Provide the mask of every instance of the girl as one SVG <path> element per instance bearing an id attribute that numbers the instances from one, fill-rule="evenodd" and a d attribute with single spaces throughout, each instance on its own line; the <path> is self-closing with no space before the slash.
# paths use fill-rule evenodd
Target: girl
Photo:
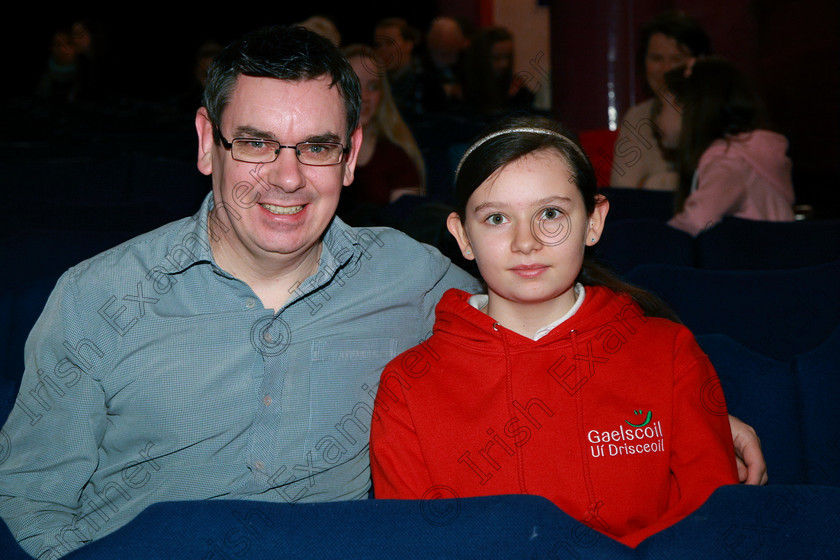
<path id="1" fill-rule="evenodd" d="M 475 259 L 488 293 L 474 296 L 454 289 L 446 292 L 436 310 L 436 324 L 432 338 L 394 359 L 381 374 L 371 432 L 371 465 L 376 498 L 417 499 L 435 485 L 449 486 L 460 497 L 525 492 L 545 496 L 571 516 L 630 546 L 679 520 L 702 504 L 716 487 L 738 481 L 725 405 L 709 398 L 710 388 L 719 387 L 714 370 L 688 330 L 673 321 L 667 309 L 647 293 L 623 284 L 585 257 L 586 249 L 599 241 L 609 203 L 596 193 L 595 174 L 581 147 L 553 122 L 540 118 L 512 118 L 480 138 L 464 155 L 456 175 L 457 210 L 446 223 L 466 259 Z"/>
<path id="2" fill-rule="evenodd" d="M 793 221 L 794 191 L 792 181 L 792 164 L 787 155 L 788 143 L 784 136 L 766 129 L 760 98 L 747 80 L 730 62 L 716 58 L 698 59 L 690 66 L 673 70 L 666 75 L 668 87 L 682 113 L 678 147 L 678 165 L 681 177 L 678 201 L 681 208 L 669 224 L 694 235 L 719 222 L 726 215 L 748 219 L 768 221 Z"/>

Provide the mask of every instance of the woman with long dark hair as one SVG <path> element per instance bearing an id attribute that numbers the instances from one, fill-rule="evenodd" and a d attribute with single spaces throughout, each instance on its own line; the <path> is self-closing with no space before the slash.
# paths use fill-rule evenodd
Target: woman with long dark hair
<path id="1" fill-rule="evenodd" d="M 712 51 L 710 39 L 698 22 L 683 12 L 669 11 L 660 14 L 645 23 L 640 31 L 637 58 L 637 66 L 644 71 L 644 83 L 647 99 L 627 110 L 621 121 L 614 149 L 610 181 L 610 186 L 671 191 L 676 189 L 678 181 L 673 155 L 667 146 L 663 147 L 661 138 L 680 117 L 665 100 L 666 91 L 664 77 L 667 71 L 700 57 L 710 55 Z"/>

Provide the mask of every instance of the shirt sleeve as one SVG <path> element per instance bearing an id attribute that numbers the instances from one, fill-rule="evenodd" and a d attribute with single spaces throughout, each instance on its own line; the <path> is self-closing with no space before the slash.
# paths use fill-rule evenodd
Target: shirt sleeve
<path id="1" fill-rule="evenodd" d="M 689 331 L 681 329 L 675 348 L 675 367 L 673 393 L 672 430 L 670 465 L 671 471 L 670 499 L 668 508 L 658 520 L 643 529 L 623 536 L 620 540 L 633 548 L 646 538 L 674 524 L 698 509 L 719 486 L 738 483 L 735 455 L 726 406 L 718 377 L 709 359 L 702 351 Z"/>
<path id="2" fill-rule="evenodd" d="M 387 366 L 383 372 L 378 389 L 372 419 L 370 440 L 371 472 L 374 494 L 376 499 L 420 499 L 433 485 L 420 445 L 403 388 L 400 380 L 406 378 L 403 371 L 398 367 L 399 357 Z"/>
<path id="3" fill-rule="evenodd" d="M 0 515 L 24 550 L 36 557 L 54 557 L 65 554 L 90 540 L 79 523 L 83 506 L 83 490 L 97 468 L 99 446 L 106 427 L 106 404 L 102 387 L 91 370 L 93 358 L 100 358 L 95 341 L 78 336 L 76 326 L 83 324 L 65 274 L 51 295 L 26 344 L 25 370 L 16 403 L 3 429 L 10 442 L 9 454 L 0 466 Z"/>
<path id="4" fill-rule="evenodd" d="M 676 228 L 685 231 L 694 236 L 720 222 L 725 215 L 734 214 L 741 204 L 745 191 L 747 164 L 742 160 L 727 157 L 723 158 L 715 158 L 698 168 L 698 187 L 687 198 L 683 209 L 667 223 Z"/>
<path id="5" fill-rule="evenodd" d="M 431 281 L 423 298 L 422 307 L 420 311 L 422 319 L 421 323 L 422 327 L 418 342 L 426 339 L 431 336 L 435 318 L 435 307 L 445 292 L 453 287 L 472 294 L 483 291 L 479 280 L 453 263 L 434 248 L 428 247 L 428 260 L 425 270 L 436 271 L 431 277 Z"/>

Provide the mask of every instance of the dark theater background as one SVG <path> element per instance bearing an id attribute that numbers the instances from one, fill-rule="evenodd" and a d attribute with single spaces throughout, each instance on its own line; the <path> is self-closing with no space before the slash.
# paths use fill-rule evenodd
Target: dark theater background
<path id="1" fill-rule="evenodd" d="M 24 16 L 8 20 L 3 36 L 3 118 L 0 127 L 0 161 L 4 170 L 1 189 L 17 194 L 5 197 L 3 215 L 21 221 L 19 207 L 9 207 L 18 197 L 24 180 L 30 187 L 37 177 L 49 182 L 46 171 L 29 168 L 37 162 L 84 158 L 91 162 L 130 154 L 180 160 L 193 158 L 194 142 L 188 95 L 197 46 L 208 40 L 224 43 L 259 24 L 298 22 L 313 14 L 301 4 L 291 9 L 286 2 L 258 16 L 230 5 L 223 10 L 206 10 L 201 14 L 165 9 L 122 10 L 110 7 L 96 13 L 61 7 L 42 12 L 24 8 Z M 537 8 L 549 12 L 551 112 L 575 131 L 608 127 L 608 93 L 614 94 L 612 104 L 620 114 L 640 98 L 643 89 L 634 59 L 637 27 L 652 14 L 671 8 L 686 10 L 709 31 L 716 53 L 731 59 L 758 83 L 776 127 L 790 139 L 798 203 L 812 206 L 812 217 L 837 216 L 840 179 L 840 56 L 837 1 L 829 0 L 671 0 L 595 0 L 588 2 L 534 0 L 511 4 L 524 15 Z M 98 105 L 84 104 L 59 107 L 34 101 L 32 95 L 47 64 L 52 35 L 59 26 L 80 18 L 90 18 L 101 43 L 102 97 Z M 417 2 L 394 5 L 374 3 L 320 2 L 318 12 L 336 20 L 344 43 L 370 41 L 375 20 L 385 16 L 402 16 L 422 31 L 436 14 L 456 15 L 476 25 L 508 23 L 494 20 L 494 0 L 456 0 L 444 2 Z M 59 203 L 69 192 L 65 187 L 64 194 L 47 197 L 46 204 Z M 101 169 L 113 179 L 124 176 L 117 170 Z M 42 192 L 51 192 L 54 187 L 44 186 Z M 62 179 L 75 183 L 65 172 Z"/>
<path id="2" fill-rule="evenodd" d="M 224 44 L 261 25 L 297 23 L 319 13 L 335 20 L 344 43 L 371 43 L 378 19 L 398 15 L 423 33 L 438 14 L 457 17 L 471 26 L 502 25 L 512 30 L 517 48 L 514 70 L 535 90 L 534 110 L 557 118 L 580 137 L 611 203 L 606 226 L 591 253 L 629 283 L 650 290 L 667 303 L 691 332 L 716 369 L 696 396 L 713 416 L 729 413 L 756 429 L 770 474 L 767 486 L 731 485 L 717 490 L 698 512 L 632 550 L 593 530 L 603 503 L 586 474 L 591 505 L 582 524 L 540 496 L 519 495 L 437 501 L 448 487 L 435 485 L 419 501 L 359 500 L 326 504 L 280 504 L 260 499 L 274 489 L 287 500 L 284 464 L 269 479 L 259 466 L 242 488 L 267 487 L 250 500 L 203 499 L 213 484 L 201 482 L 218 458 L 172 459 L 177 473 L 196 468 L 194 495 L 202 498 L 154 504 L 123 529 L 94 542 L 72 558 L 414 558 L 729 558 L 738 559 L 840 558 L 840 192 L 840 2 L 836 0 L 419 0 L 383 1 L 322 0 L 318 2 L 226 2 L 187 8 L 180 4 L 124 3 L 89 12 L 74 2 L 53 5 L 19 2 L 7 11 L 0 40 L 0 263 L 0 427 L 16 406 L 35 422 L 71 389 L 85 369 L 72 361 L 100 343 L 86 338 L 133 317 L 136 301 L 142 318 L 147 297 L 176 298 L 154 312 L 156 325 L 176 329 L 200 323 L 216 343 L 213 294 L 200 294 L 208 304 L 182 318 L 180 297 L 190 284 L 154 265 L 120 301 L 116 291 L 99 310 L 82 308 L 109 286 L 135 285 L 118 270 L 111 279 L 80 274 L 65 291 L 53 291 L 60 276 L 78 263 L 159 226 L 195 214 L 212 186 L 196 167 L 195 113 L 200 95 L 193 78 L 197 51 L 208 41 Z M 670 8 L 686 11 L 708 31 L 715 53 L 730 60 L 756 83 L 775 129 L 789 139 L 797 220 L 778 222 L 727 217 L 695 236 L 668 225 L 675 208 L 675 193 L 605 185 L 599 172 L 612 166 L 613 137 L 622 115 L 646 97 L 635 53 L 641 24 Z M 439 249 L 457 264 L 476 273 L 444 226 L 451 207 L 455 166 L 488 117 L 459 111 L 444 115 L 425 113 L 407 119 L 426 164 L 426 197 L 405 196 L 386 206 L 373 225 L 390 225 Z M 80 20 L 91 22 L 99 77 L 89 98 L 71 101 L 46 100 L 35 95 L 48 64 L 55 33 Z M 554 387 L 551 395 L 573 395 L 581 419 L 585 415 L 577 391 L 597 363 L 607 362 L 635 330 L 626 320 L 627 304 L 616 317 L 572 340 L 576 377 L 556 376 L 564 355 L 547 371 L 565 390 Z M 394 333 L 355 332 L 345 320 L 345 341 L 322 353 L 324 338 L 312 342 L 312 360 L 322 360 L 330 374 L 357 357 L 381 358 L 397 347 Z M 58 530 L 56 539 L 101 516 L 122 507 L 123 486 L 97 483 L 98 472 L 83 491 L 71 524 Z M 69 320 L 47 313 L 48 336 L 71 352 L 51 369 L 32 357 L 22 391 L 25 349 L 38 348 L 38 337 L 28 338 L 51 293 L 57 309 L 79 309 Z M 163 371 L 137 371 L 175 389 L 205 373 L 182 367 L 203 343 L 180 349 L 166 342 L 166 349 L 144 348 Z M 345 314 L 348 303 L 339 289 L 379 238 L 360 228 L 358 261 L 317 272 L 317 295 Z M 298 381 L 285 356 L 266 361 L 266 387 L 308 387 Z M 171 418 L 173 438 L 196 423 L 208 406 L 199 400 L 185 403 Z M 484 450 L 513 465 L 513 452 L 487 424 L 476 425 Z M 265 312 L 250 296 L 240 313 L 259 317 L 249 332 L 256 351 L 266 348 L 254 333 L 269 335 Z M 0 521 L 0 559 L 26 558 L 4 522 Z M 179 239 L 169 230 L 170 264 L 191 253 L 192 233 Z M 165 502 L 176 481 L 164 468 L 148 488 Z M 46 486 L 21 492 L 36 500 L 66 480 L 44 468 Z M 40 457 L 27 454 L 2 471 L 41 469 Z M 12 439 L 0 429 L 0 465 L 12 455 Z M 362 401 L 335 428 L 354 416 L 376 389 L 363 383 Z M 44 445 L 79 435 L 70 429 L 44 437 Z M 416 271 L 400 262 L 392 268 L 400 282 Z M 124 482 L 136 482 L 137 462 L 121 469 Z M 312 422 L 305 441 L 317 441 L 321 420 Z M 0 503 L 14 503 L 5 481 L 0 484 Z M 675 387 L 688 387 L 687 376 L 674 368 Z M 109 365 L 122 348 L 103 346 Z M 672 452 L 680 464 L 701 453 Z M 204 278 L 206 266 L 178 268 Z M 70 324 L 90 311 L 91 325 Z M 109 420 L 120 412 L 105 399 Z M 559 377 L 580 380 L 573 391 Z M 269 519 L 277 526 L 265 531 L 259 519 Z M 140 350 L 125 363 L 143 363 Z M 649 404 L 625 402 L 628 411 Z M 393 313 L 409 312 L 404 302 Z"/>

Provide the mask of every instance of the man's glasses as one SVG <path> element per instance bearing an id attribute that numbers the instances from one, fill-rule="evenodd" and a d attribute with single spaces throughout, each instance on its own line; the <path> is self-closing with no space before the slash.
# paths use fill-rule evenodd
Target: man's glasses
<path id="1" fill-rule="evenodd" d="M 283 148 L 294 149 L 298 161 L 304 165 L 317 166 L 329 166 L 341 163 L 345 154 L 350 150 L 339 143 L 323 142 L 301 142 L 295 145 L 282 145 L 276 141 L 252 138 L 235 138 L 231 141 L 227 141 L 219 131 L 218 135 L 224 147 L 231 152 L 232 158 L 238 161 L 250 163 L 269 163 L 275 161 Z"/>

